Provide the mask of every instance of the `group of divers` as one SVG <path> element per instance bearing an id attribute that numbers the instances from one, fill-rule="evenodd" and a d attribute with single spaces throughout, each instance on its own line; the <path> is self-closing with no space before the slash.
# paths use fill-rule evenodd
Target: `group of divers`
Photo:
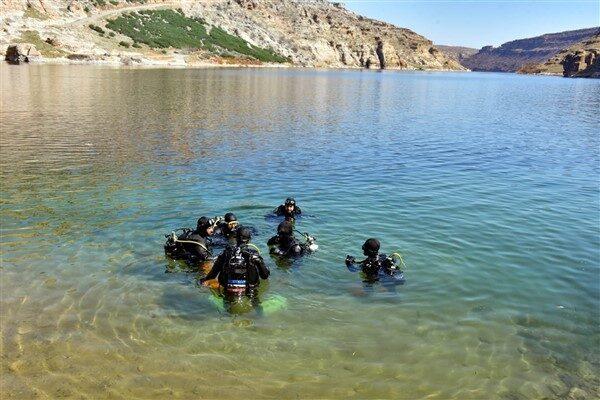
<path id="1" fill-rule="evenodd" d="M 171 259 L 184 261 L 190 265 L 205 265 L 214 260 L 208 273 L 198 281 L 202 286 L 210 286 L 231 310 L 231 306 L 245 299 L 249 300 L 253 308 L 261 309 L 261 303 L 258 297 L 258 291 L 261 281 L 269 279 L 270 271 L 263 259 L 258 248 L 250 242 L 255 231 L 252 227 L 241 225 L 234 214 L 230 212 L 221 217 L 210 218 L 203 216 L 198 219 L 196 229 L 180 228 L 165 236 L 167 240 L 164 246 L 165 254 Z M 278 224 L 276 234 L 267 241 L 270 254 L 281 259 L 291 260 L 316 251 L 318 246 L 314 237 L 295 229 L 302 213 L 294 198 L 288 197 L 285 202 L 273 210 L 272 216 L 284 219 Z M 366 258 L 358 262 L 354 256 L 346 255 L 345 264 L 350 272 L 362 272 L 364 281 L 369 283 L 384 280 L 395 285 L 404 283 L 403 267 L 405 266 L 401 256 L 396 252 L 389 256 L 380 252 L 380 241 L 374 238 L 368 238 L 361 247 Z M 214 247 L 225 248 L 217 257 L 212 256 Z M 302 234 L 303 240 L 298 239 L 294 233 Z"/>

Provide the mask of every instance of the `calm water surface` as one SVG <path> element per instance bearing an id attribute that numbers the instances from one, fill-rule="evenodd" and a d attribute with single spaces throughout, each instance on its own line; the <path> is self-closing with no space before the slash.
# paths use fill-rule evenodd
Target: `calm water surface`
<path id="1" fill-rule="evenodd" d="M 2 67 L 1 234 L 1 385 L 5 398 L 256 398 L 594 399 L 600 396 L 600 284 L 599 271 L 600 81 L 494 74 L 271 70 L 133 70 L 75 66 Z M 259 230 L 254 242 L 264 251 L 276 224 L 263 216 L 291 193 L 309 216 L 299 226 L 317 237 L 321 250 L 285 269 L 266 256 L 273 275 L 262 297 L 285 296 L 287 309 L 265 315 L 224 313 L 215 307 L 208 289 L 196 286 L 199 275 L 168 261 L 162 253 L 163 234 L 179 226 L 191 226 L 198 217 L 232 211 Z M 342 264 L 346 254 L 360 255 L 360 245 L 369 235 L 381 238 L 383 251 L 401 250 L 408 267 L 406 284 L 393 290 L 380 285 L 366 286 Z"/>

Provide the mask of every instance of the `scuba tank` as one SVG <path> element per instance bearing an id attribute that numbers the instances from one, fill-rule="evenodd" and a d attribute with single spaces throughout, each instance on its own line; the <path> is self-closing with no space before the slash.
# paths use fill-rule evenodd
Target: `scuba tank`
<path id="1" fill-rule="evenodd" d="M 232 253 L 227 261 L 225 271 L 227 279 L 226 284 L 226 289 L 229 291 L 245 291 L 247 284 L 247 270 L 248 266 L 241 247 L 237 246 L 233 249 Z"/>
<path id="2" fill-rule="evenodd" d="M 305 232 L 301 232 L 296 230 L 296 232 L 300 234 L 304 237 L 306 242 L 303 245 L 308 251 L 313 252 L 317 250 L 318 246 L 316 242 L 316 237 L 312 236 Z"/>
<path id="3" fill-rule="evenodd" d="M 193 230 L 189 228 L 180 228 L 173 231 L 169 234 L 165 235 L 166 241 L 164 245 L 165 254 L 170 257 L 177 259 L 186 257 L 187 252 L 183 246 L 179 241 L 181 240 L 185 240 Z M 177 232 L 181 232 L 178 236 Z"/>
<path id="4" fill-rule="evenodd" d="M 306 235 L 306 244 L 309 250 L 312 252 L 316 251 L 318 249 L 318 245 L 316 243 L 316 238 L 313 236 L 309 236 L 307 233 Z"/>

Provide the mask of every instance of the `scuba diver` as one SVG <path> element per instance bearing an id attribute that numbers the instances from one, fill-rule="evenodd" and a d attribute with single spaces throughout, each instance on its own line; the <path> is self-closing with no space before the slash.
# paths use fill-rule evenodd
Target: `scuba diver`
<path id="1" fill-rule="evenodd" d="M 315 238 L 305 233 L 306 243 L 301 243 L 294 235 L 294 230 L 293 223 L 287 220 L 280 223 L 277 228 L 277 234 L 269 239 L 267 243 L 270 248 L 270 253 L 276 255 L 287 257 L 298 257 L 310 252 L 315 251 L 318 247 Z"/>
<path id="2" fill-rule="evenodd" d="M 165 254 L 174 259 L 183 259 L 189 262 L 201 262 L 209 260 L 212 256 L 212 249 L 210 237 L 214 232 L 215 221 L 204 216 L 198 219 L 196 229 L 192 230 L 189 228 L 181 228 L 176 231 L 183 231 L 178 236 L 174 230 L 171 234 L 165 236 L 167 240 L 164 246 Z"/>
<path id="3" fill-rule="evenodd" d="M 255 246 L 249 243 L 252 235 L 250 228 L 240 227 L 237 230 L 235 246 L 228 246 L 217 258 L 211 270 L 205 277 L 200 280 L 200 284 L 208 287 L 208 281 L 217 278 L 220 285 L 224 292 L 225 299 L 239 298 L 245 295 L 253 299 L 257 299 L 257 289 L 260 283 L 260 279 L 268 279 L 270 272 L 266 266 L 263 259 Z"/>
<path id="4" fill-rule="evenodd" d="M 225 247 L 228 245 L 234 246 L 236 243 L 237 232 L 240 226 L 239 221 L 234 213 L 228 212 L 222 217 L 215 217 L 216 227 L 213 237 L 211 238 L 212 242 L 215 247 Z M 253 227 L 245 226 L 245 228 L 250 229 L 252 235 L 256 235 L 256 231 Z"/>
<path id="5" fill-rule="evenodd" d="M 404 276 L 403 272 L 396 264 L 394 259 L 384 254 L 379 254 L 380 246 L 379 240 L 372 238 L 366 240 L 362 247 L 363 253 L 367 258 L 364 260 L 357 262 L 354 256 L 347 255 L 345 262 L 348 269 L 352 272 L 362 271 L 365 277 L 365 282 L 372 283 L 380 280 L 380 279 L 397 284 L 404 284 Z M 402 258 L 397 254 L 392 254 L 399 257 L 404 266 Z"/>
<path id="6" fill-rule="evenodd" d="M 296 204 L 295 198 L 288 197 L 283 204 L 278 206 L 273 212 L 276 216 L 284 216 L 286 221 L 294 221 L 296 217 L 301 215 L 302 211 Z"/>
<path id="7" fill-rule="evenodd" d="M 218 222 L 215 231 L 215 236 L 220 235 L 228 239 L 236 238 L 237 231 L 239 224 L 236 215 L 230 212 L 225 214 L 223 219 Z"/>

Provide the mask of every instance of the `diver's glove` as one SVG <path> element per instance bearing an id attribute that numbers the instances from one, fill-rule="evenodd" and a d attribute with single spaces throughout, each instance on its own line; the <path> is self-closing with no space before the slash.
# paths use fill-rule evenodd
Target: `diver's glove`
<path id="1" fill-rule="evenodd" d="M 356 261 L 355 257 L 348 255 L 347 255 L 345 260 L 346 266 L 349 266 L 355 263 Z"/>

